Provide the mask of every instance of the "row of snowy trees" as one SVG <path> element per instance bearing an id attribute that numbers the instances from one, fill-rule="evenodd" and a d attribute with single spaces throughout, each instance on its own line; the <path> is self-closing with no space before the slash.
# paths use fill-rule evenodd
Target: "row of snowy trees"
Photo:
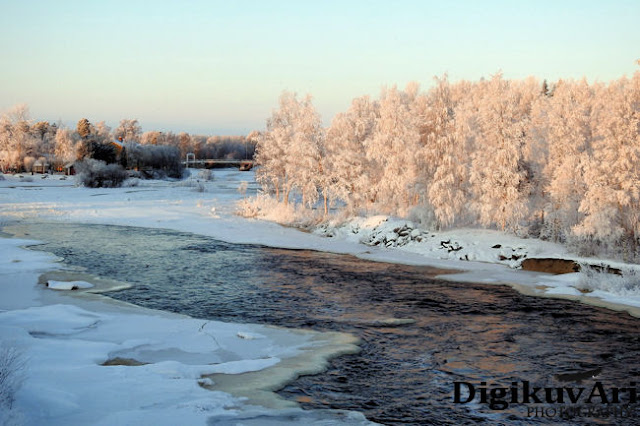
<path id="1" fill-rule="evenodd" d="M 181 157 L 184 159 L 187 153 L 194 153 L 196 159 L 235 159 L 240 160 L 253 158 L 255 147 L 255 143 L 242 136 L 221 136 L 191 135 L 185 132 L 178 133 L 153 131 L 148 131 L 143 133 L 137 138 L 130 138 L 124 140 L 140 143 L 144 145 L 165 145 L 177 147 L 180 151 Z"/>
<path id="2" fill-rule="evenodd" d="M 183 159 L 189 151 L 195 153 L 197 158 L 245 159 L 253 157 L 255 144 L 242 136 L 212 136 L 190 135 L 184 132 L 180 133 L 152 131 L 143 132 L 137 119 L 123 119 L 117 128 L 113 130 L 102 121 L 94 124 L 85 118 L 79 120 L 75 129 L 68 128 L 59 123 L 51 123 L 44 121 L 35 122 L 31 119 L 26 105 L 18 105 L 0 116 L 0 171 L 30 171 L 33 165 L 37 161 L 59 167 L 92 154 L 100 150 L 101 145 L 107 145 L 116 140 L 121 140 L 127 144 L 157 145 L 173 147 L 179 151 L 179 157 Z M 156 154 L 162 151 L 164 156 L 168 151 L 156 150 Z"/>
<path id="3" fill-rule="evenodd" d="M 177 147 L 168 145 L 147 145 L 132 143 L 127 143 L 121 158 L 128 168 L 132 168 L 136 170 L 146 170 L 151 169 L 157 172 L 161 172 L 160 176 L 156 173 L 155 177 L 163 177 L 162 174 L 169 177 L 176 178 L 182 177 L 183 167 L 179 150 Z"/>
<path id="4" fill-rule="evenodd" d="M 622 78 L 607 84 L 582 81 L 559 81 L 551 88 L 533 78 L 522 80 L 506 80 L 499 74 L 483 81 L 450 83 L 446 77 L 437 79 L 433 87 L 422 93 L 414 82 L 401 91 L 395 87 L 384 89 L 377 100 L 366 96 L 354 99 L 348 111 L 336 115 L 329 128 L 325 129 L 308 96 L 300 100 L 294 94 L 284 93 L 265 130 L 257 136 L 256 159 L 261 165 L 256 175 L 267 192 L 287 204 L 295 193 L 301 202 L 311 207 L 322 197 L 325 214 L 332 203 L 348 214 L 380 213 L 418 217 L 438 228 L 475 225 L 519 232 L 565 242 L 581 242 L 584 247 L 621 247 L 628 257 L 637 256 L 640 234 L 640 72 L 629 78 Z"/>

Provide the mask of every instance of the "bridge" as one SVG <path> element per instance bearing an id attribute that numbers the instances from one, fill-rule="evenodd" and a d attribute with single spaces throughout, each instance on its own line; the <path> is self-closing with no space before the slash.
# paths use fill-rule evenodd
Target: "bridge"
<path id="1" fill-rule="evenodd" d="M 254 165 L 254 160 L 217 159 L 196 159 L 187 155 L 187 159 L 181 163 L 188 168 L 204 168 L 208 169 L 217 168 L 229 168 L 236 167 L 243 171 L 251 170 Z"/>

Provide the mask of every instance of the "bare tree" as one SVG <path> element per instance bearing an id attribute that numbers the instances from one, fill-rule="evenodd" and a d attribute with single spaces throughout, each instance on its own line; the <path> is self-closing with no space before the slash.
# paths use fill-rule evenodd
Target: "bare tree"
<path id="1" fill-rule="evenodd" d="M 20 351 L 13 347 L 2 345 L 0 348 L 0 413 L 12 410 L 15 399 L 16 392 L 20 389 L 24 380 L 24 376 L 26 364 L 25 358 Z M 0 420 L 5 420 L 3 419 L 0 414 Z"/>

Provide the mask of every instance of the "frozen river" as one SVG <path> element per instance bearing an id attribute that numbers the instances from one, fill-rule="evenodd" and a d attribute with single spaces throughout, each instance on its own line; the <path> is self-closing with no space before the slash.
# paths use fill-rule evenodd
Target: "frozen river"
<path id="1" fill-rule="evenodd" d="M 507 287 L 441 281 L 434 278 L 434 269 L 372 262 L 348 256 L 300 250 L 282 250 L 253 245 L 228 244 L 205 236 L 157 229 L 95 225 L 30 225 L 30 237 L 47 243 L 38 247 L 62 257 L 67 265 L 86 269 L 89 273 L 132 284 L 130 289 L 110 293 L 111 297 L 150 308 L 177 312 L 199 318 L 348 332 L 361 338 L 361 353 L 334 358 L 327 373 L 302 377 L 279 391 L 282 396 L 300 403 L 304 408 L 331 408 L 361 411 L 368 419 L 385 424 L 466 424 L 491 419 L 494 423 L 527 424 L 545 420 L 529 417 L 527 404 L 514 403 L 500 411 L 477 401 L 465 404 L 454 402 L 454 384 L 462 382 L 510 387 L 525 381 L 540 387 L 586 387 L 588 392 L 597 380 L 608 388 L 625 386 L 640 379 L 640 320 L 629 315 L 570 302 L 525 296 Z M 603 424 L 616 423 L 610 418 L 601 420 Z"/>

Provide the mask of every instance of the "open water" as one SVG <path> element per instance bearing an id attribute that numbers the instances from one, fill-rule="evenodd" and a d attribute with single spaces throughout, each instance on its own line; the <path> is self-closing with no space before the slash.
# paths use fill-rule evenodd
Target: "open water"
<path id="1" fill-rule="evenodd" d="M 624 314 L 572 302 L 524 296 L 508 287 L 443 281 L 433 278 L 433 269 L 372 262 L 349 256 L 224 243 L 208 237 L 164 230 L 93 225 L 29 225 L 30 238 L 47 242 L 39 248 L 57 254 L 69 265 L 86 268 L 89 273 L 133 284 L 131 289 L 110 293 L 111 297 L 146 307 L 182 313 L 193 317 L 235 322 L 264 323 L 288 327 L 349 332 L 361 337 L 361 353 L 336 358 L 324 374 L 302 377 L 279 391 L 282 396 L 299 402 L 304 408 L 330 408 L 355 410 L 364 413 L 368 419 L 384 424 L 474 424 L 488 421 L 492 424 L 640 424 L 623 406 L 630 399 L 621 392 L 620 404 L 611 404 L 611 388 L 634 387 L 640 382 L 640 320 Z M 565 393 L 565 400 L 554 404 L 545 403 L 544 389 L 536 394 L 543 402 L 522 404 L 524 381 L 535 387 L 586 388 L 579 402 L 584 410 L 577 412 Z M 504 399 L 509 406 L 499 410 L 479 401 L 481 388 L 516 387 L 515 402 L 510 392 Z M 468 403 L 457 403 L 454 399 L 455 382 L 471 383 L 476 389 L 475 399 Z M 598 382 L 609 394 L 608 406 L 595 397 L 587 405 L 584 400 Z M 467 400 L 469 386 L 459 385 L 461 402 Z M 631 405 L 631 412 L 638 414 L 640 410 Z M 572 420 L 567 414 L 581 414 Z"/>

